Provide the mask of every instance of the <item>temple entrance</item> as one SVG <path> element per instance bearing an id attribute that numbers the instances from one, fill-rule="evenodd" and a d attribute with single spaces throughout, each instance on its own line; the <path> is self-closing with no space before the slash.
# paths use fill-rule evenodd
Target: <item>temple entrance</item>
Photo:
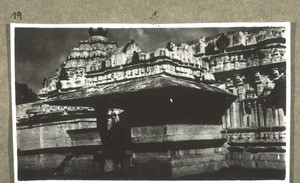
<path id="1" fill-rule="evenodd" d="M 128 124 L 128 120 L 125 109 L 115 108 L 109 108 L 107 109 L 98 110 L 98 119 L 97 117 L 98 124 L 98 128 L 100 135 L 103 149 L 100 154 L 96 155 L 96 160 L 99 164 L 98 165 L 102 167 L 98 169 L 96 165 L 95 169 L 100 170 L 97 172 L 105 176 L 109 176 L 111 173 L 113 177 L 117 174 L 122 177 L 128 176 L 130 164 L 129 160 L 131 155 L 129 147 L 131 142 L 130 141 L 130 127 Z"/>
<path id="2" fill-rule="evenodd" d="M 108 108 L 107 127 L 107 132 L 106 146 L 112 151 L 114 151 L 111 153 L 122 153 L 122 151 L 125 151 L 127 146 L 130 142 L 130 129 L 128 126 L 128 120 L 125 113 L 126 113 L 123 109 L 115 108 L 110 108 L 109 110 Z"/>

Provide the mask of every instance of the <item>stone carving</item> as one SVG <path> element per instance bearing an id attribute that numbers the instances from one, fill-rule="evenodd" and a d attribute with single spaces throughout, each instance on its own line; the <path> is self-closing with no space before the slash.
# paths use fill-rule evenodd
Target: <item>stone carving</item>
<path id="1" fill-rule="evenodd" d="M 236 69 L 240 69 L 240 62 L 239 61 L 235 61 L 234 64 L 234 68 Z"/>
<path id="2" fill-rule="evenodd" d="M 274 38 L 274 35 L 271 29 L 267 29 L 265 34 L 264 35 L 264 39 L 270 39 Z"/>
<path id="3" fill-rule="evenodd" d="M 271 61 L 275 63 L 276 62 L 280 62 L 281 60 L 281 54 L 279 50 L 275 48 L 275 49 L 272 50 L 272 57 Z"/>
<path id="4" fill-rule="evenodd" d="M 254 34 L 250 34 L 248 38 L 247 45 L 252 45 L 257 43 L 256 38 Z"/>
<path id="5" fill-rule="evenodd" d="M 205 54 L 205 50 L 207 45 L 205 41 L 205 37 L 200 37 L 202 38 L 198 39 L 198 43 L 199 51 L 200 54 Z"/>
<path id="6" fill-rule="evenodd" d="M 260 64 L 260 60 L 256 57 L 255 57 L 252 62 L 252 66 L 259 66 Z"/>
<path id="7" fill-rule="evenodd" d="M 261 81 L 262 79 L 262 77 L 259 71 L 256 71 L 255 74 L 255 81 Z"/>
<path id="8" fill-rule="evenodd" d="M 230 58 L 227 54 L 224 58 L 224 63 L 228 63 L 230 60 Z"/>
<path id="9" fill-rule="evenodd" d="M 95 36 L 102 36 L 106 37 L 108 32 L 106 28 L 90 28 L 88 31 L 90 37 Z"/>
<path id="10" fill-rule="evenodd" d="M 222 58 L 217 57 L 215 60 L 216 61 L 216 65 L 215 70 L 218 71 L 222 71 L 224 66 L 223 64 L 224 60 L 223 56 Z"/>
<path id="11" fill-rule="evenodd" d="M 240 85 L 244 83 L 245 76 L 241 76 L 238 74 L 236 74 L 235 77 L 235 81 L 237 85 Z"/>
<path id="12" fill-rule="evenodd" d="M 216 72 L 216 66 L 211 66 L 210 71 L 211 72 Z M 217 69 L 217 71 L 218 71 L 218 70 Z"/>
<path id="13" fill-rule="evenodd" d="M 226 83 L 226 88 L 230 88 L 233 87 L 233 80 L 231 78 L 227 78 Z"/>
<path id="14" fill-rule="evenodd" d="M 42 85 L 44 89 L 45 88 L 48 87 L 48 80 L 49 79 L 45 78 L 44 77 Z"/>
<path id="15" fill-rule="evenodd" d="M 248 142 L 252 143 L 263 142 L 285 142 L 285 140 L 284 138 L 280 138 L 285 134 L 285 131 L 266 132 L 261 132 L 259 133 L 254 130 L 253 131 L 255 132 L 245 132 L 227 133 L 225 137 L 225 138 L 229 139 L 232 142 L 237 142 L 235 143 L 242 142 Z M 256 127 L 255 124 L 251 124 L 254 125 L 251 127 L 255 128 Z"/>
<path id="16" fill-rule="evenodd" d="M 236 33 L 234 37 L 234 46 L 243 45 L 245 46 L 246 44 L 246 38 L 245 34 L 241 31 L 240 31 Z"/>
<path id="17" fill-rule="evenodd" d="M 255 88 L 249 87 L 250 88 L 246 90 L 246 98 L 248 99 L 252 99 L 257 98 L 256 93 L 254 89 Z"/>
<path id="18" fill-rule="evenodd" d="M 217 39 L 216 43 L 216 47 L 220 50 L 223 50 L 229 46 L 230 40 L 225 34 L 223 34 Z"/>
<path id="19" fill-rule="evenodd" d="M 174 43 L 170 42 L 167 43 L 167 48 L 168 50 L 173 52 L 177 51 L 177 47 Z"/>

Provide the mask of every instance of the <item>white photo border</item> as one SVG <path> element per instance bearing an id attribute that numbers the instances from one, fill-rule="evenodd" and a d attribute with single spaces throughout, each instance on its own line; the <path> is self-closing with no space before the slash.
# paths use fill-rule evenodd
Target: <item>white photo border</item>
<path id="1" fill-rule="evenodd" d="M 43 182 L 50 183 L 64 182 L 73 183 L 77 183 L 81 182 L 92 183 L 99 182 L 99 180 L 45 180 L 23 181 L 18 181 L 18 171 L 17 148 L 17 135 L 16 120 L 17 122 L 16 114 L 15 81 L 15 28 L 46 28 L 50 29 L 59 28 L 88 28 L 92 27 L 115 28 L 185 28 L 222 28 L 255 27 L 286 27 L 286 61 L 286 93 L 287 91 L 286 100 L 286 104 L 287 108 L 286 113 L 286 140 L 286 176 L 285 180 L 255 180 L 255 182 L 274 183 L 281 182 L 290 182 L 290 178 L 291 144 L 291 108 L 292 110 L 291 101 L 291 31 L 291 22 L 229 22 L 227 23 L 183 23 L 161 24 L 129 24 L 125 23 L 111 24 L 101 24 L 95 23 L 87 24 L 28 24 L 10 23 L 10 54 L 11 82 L 11 95 L 12 117 L 13 150 L 14 174 L 14 182 L 39 183 Z M 223 183 L 236 182 L 254 182 L 252 181 L 231 180 L 229 181 L 222 181 Z M 196 180 L 203 182 L 216 183 L 221 181 L 206 181 Z M 112 181 L 100 180 L 107 182 L 121 182 L 119 181 Z M 189 181 L 177 181 L 180 182 L 191 182 Z M 163 182 L 161 181 L 153 181 L 153 182 Z M 140 182 L 146 182 L 146 181 L 139 181 Z M 147 181 L 148 182 L 152 182 L 152 181 Z"/>

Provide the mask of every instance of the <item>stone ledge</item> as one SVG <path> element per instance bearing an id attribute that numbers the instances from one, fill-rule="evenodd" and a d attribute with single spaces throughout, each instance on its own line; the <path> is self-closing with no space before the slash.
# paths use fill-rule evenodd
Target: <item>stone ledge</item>
<path id="1" fill-rule="evenodd" d="M 258 161 L 238 160 L 240 161 L 235 160 L 231 160 L 227 162 L 229 162 L 229 166 L 232 167 L 238 167 L 250 169 L 272 169 L 285 170 L 286 168 L 285 162 L 277 161 Z"/>
<path id="2" fill-rule="evenodd" d="M 239 133 L 256 132 L 274 132 L 285 131 L 286 129 L 286 127 L 284 126 L 272 126 L 268 127 L 264 127 L 250 128 L 228 128 L 224 130 L 221 131 L 221 133 Z"/>
<path id="3" fill-rule="evenodd" d="M 197 140 L 216 139 L 220 139 L 222 134 L 218 133 L 221 131 L 222 127 L 221 125 L 205 125 L 197 124 L 193 125 L 183 124 L 170 125 L 166 124 L 168 125 L 151 126 L 139 127 L 134 127 L 131 129 L 132 141 L 136 143 L 151 143 L 155 142 L 174 141 Z"/>
<path id="4" fill-rule="evenodd" d="M 284 162 L 286 157 L 286 154 L 284 153 L 259 153 L 255 154 L 246 152 L 242 153 L 233 153 L 227 154 L 227 157 L 231 160 L 250 160 L 267 161 L 275 161 Z"/>
<path id="5" fill-rule="evenodd" d="M 188 165 L 177 167 L 172 168 L 172 178 L 176 178 L 184 176 L 192 175 L 196 174 L 207 173 L 215 172 L 221 169 L 221 168 L 228 167 L 228 165 L 227 161 L 219 161 L 217 162 L 209 162 L 196 164 L 192 165 Z"/>

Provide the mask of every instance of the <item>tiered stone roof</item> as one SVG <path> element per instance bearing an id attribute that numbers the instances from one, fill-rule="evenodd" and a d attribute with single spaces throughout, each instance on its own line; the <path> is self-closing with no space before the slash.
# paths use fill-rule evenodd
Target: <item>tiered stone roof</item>
<path id="1" fill-rule="evenodd" d="M 66 70 L 69 78 L 65 80 L 59 80 L 57 75 L 51 78 L 48 86 L 40 90 L 38 94 L 42 97 L 48 97 L 58 92 L 67 92 L 74 91 L 80 88 L 90 87 L 122 80 L 137 78 L 163 73 L 167 73 L 172 75 L 196 80 L 207 83 L 215 83 L 215 78 L 212 73 L 243 69 L 249 67 L 279 62 L 284 62 L 285 47 L 284 28 L 270 28 L 249 30 L 248 32 L 241 31 L 221 34 L 213 37 L 206 38 L 202 37 L 197 40 L 185 43 L 175 44 L 170 42 L 166 44 L 166 47 L 156 49 L 155 51 L 143 52 L 137 43 L 133 40 L 125 45 L 120 47 L 113 41 L 108 40 L 107 35 L 107 30 L 102 28 L 94 29 L 90 28 L 89 32 L 90 36 L 88 40 L 80 41 L 78 47 L 74 48 L 61 67 Z M 60 87 L 57 86 L 57 82 L 61 83 Z"/>

